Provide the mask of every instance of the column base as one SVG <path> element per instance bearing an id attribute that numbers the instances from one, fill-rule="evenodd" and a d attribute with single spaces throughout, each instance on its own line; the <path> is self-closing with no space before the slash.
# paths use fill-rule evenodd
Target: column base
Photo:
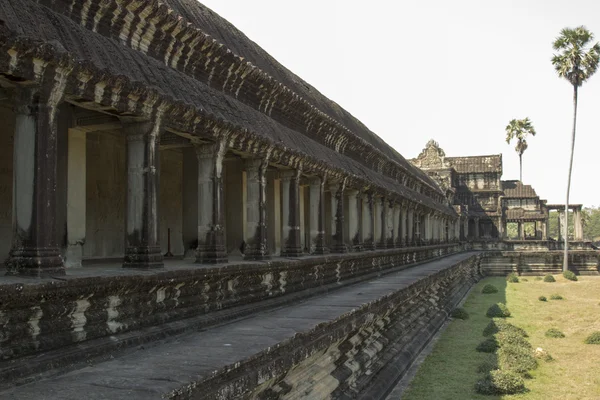
<path id="1" fill-rule="evenodd" d="M 143 269 L 155 269 L 164 268 L 163 258 L 160 247 L 130 247 L 126 251 L 122 268 Z"/>
<path id="2" fill-rule="evenodd" d="M 352 250 L 355 252 L 360 252 L 364 250 L 364 248 L 362 244 L 355 244 L 352 246 Z"/>
<path id="3" fill-rule="evenodd" d="M 345 244 L 336 244 L 332 247 L 331 252 L 334 253 L 341 254 L 349 252 Z"/>
<path id="4" fill-rule="evenodd" d="M 271 259 L 271 255 L 268 252 L 267 248 L 264 246 L 255 246 L 247 244 L 244 251 L 244 260 L 252 261 L 256 261 L 267 260 Z"/>
<path id="5" fill-rule="evenodd" d="M 199 247 L 196 251 L 196 257 L 195 262 L 202 264 L 219 264 L 228 263 L 228 256 L 226 250 L 224 246 L 220 246 L 218 247 L 209 247 L 202 249 Z"/>
<path id="6" fill-rule="evenodd" d="M 63 260 L 58 249 L 59 248 L 41 248 L 32 249 L 24 248 L 11 250 L 8 260 L 6 261 L 7 271 L 6 275 L 19 276 L 44 277 L 62 275 L 66 274 Z"/>
<path id="7" fill-rule="evenodd" d="M 281 257 L 302 257 L 304 253 L 301 247 L 293 247 L 289 248 L 286 248 L 282 249 L 281 253 Z"/>
<path id="8" fill-rule="evenodd" d="M 271 258 L 271 256 L 267 254 L 247 254 L 245 255 L 244 256 L 244 260 L 249 261 L 259 261 L 270 260 Z"/>
<path id="9" fill-rule="evenodd" d="M 371 242 L 364 242 L 363 245 L 364 250 L 371 251 L 377 250 L 376 249 L 376 247 L 375 243 Z"/>
<path id="10" fill-rule="evenodd" d="M 311 254 L 316 255 L 326 255 L 330 253 L 330 251 L 327 247 L 323 246 L 318 246 L 311 251 Z"/>

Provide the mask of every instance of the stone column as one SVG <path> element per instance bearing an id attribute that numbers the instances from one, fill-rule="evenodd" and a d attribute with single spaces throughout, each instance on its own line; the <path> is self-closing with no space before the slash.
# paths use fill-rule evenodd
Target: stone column
<path id="1" fill-rule="evenodd" d="M 303 252 L 301 245 L 300 228 L 300 180 L 301 170 L 288 170 L 280 173 L 282 192 L 282 241 L 283 245 L 281 255 L 287 257 L 298 257 L 302 256 Z"/>
<path id="2" fill-rule="evenodd" d="M 309 181 L 310 189 L 310 250 L 311 254 L 325 254 L 329 253 L 329 249 L 325 245 L 325 179 L 320 177 L 314 177 Z"/>
<path id="3" fill-rule="evenodd" d="M 370 193 L 362 193 L 362 237 L 363 245 L 366 250 L 375 250 L 374 225 L 374 208 L 373 195 Z"/>
<path id="4" fill-rule="evenodd" d="M 48 276 L 65 274 L 64 266 L 56 238 L 57 190 L 57 127 L 58 101 L 52 102 L 35 88 L 18 89 L 15 110 L 16 116 L 14 138 L 13 178 L 13 200 L 12 204 L 13 232 L 12 244 L 7 265 L 8 275 Z"/>
<path id="5" fill-rule="evenodd" d="M 246 197 L 246 216 L 247 220 L 246 225 L 244 258 L 247 260 L 264 260 L 270 258 L 268 249 L 267 240 L 266 201 L 266 188 L 267 180 L 266 175 L 268 164 L 268 159 L 259 159 L 255 158 L 246 160 L 246 188 L 247 192 Z"/>
<path id="6" fill-rule="evenodd" d="M 385 238 L 386 242 L 386 248 L 394 248 L 395 235 L 394 226 L 395 228 L 394 217 L 394 205 L 392 201 L 388 200 L 386 202 L 387 209 L 386 214 L 386 234 Z"/>
<path id="7" fill-rule="evenodd" d="M 197 205 L 198 224 L 197 228 L 198 238 L 198 246 L 196 254 L 196 262 L 214 264 L 228 262 L 226 248 L 224 214 L 223 180 L 222 175 L 224 157 L 227 149 L 225 139 L 218 143 L 195 146 L 198 160 L 198 201 Z"/>
<path id="8" fill-rule="evenodd" d="M 525 236 L 524 223 L 520 221 L 518 223 L 518 232 L 519 240 L 524 240 L 525 238 Z"/>
<path id="9" fill-rule="evenodd" d="M 86 149 L 87 147 L 85 131 L 74 129 L 68 129 L 67 180 L 67 247 L 65 255 L 65 263 L 67 267 L 82 267 L 83 247 L 85 242 L 86 232 L 86 174 L 87 170 L 86 165 Z"/>
<path id="10" fill-rule="evenodd" d="M 407 222 L 407 245 L 410 246 L 414 245 L 415 231 L 414 214 L 414 210 L 411 208 L 408 209 Z"/>
<path id="11" fill-rule="evenodd" d="M 474 218 L 474 228 L 475 226 L 474 232 L 474 236 L 475 240 L 479 240 L 480 236 L 479 227 L 479 218 Z"/>
<path id="12" fill-rule="evenodd" d="M 574 228 L 575 240 L 578 241 L 582 241 L 583 239 L 583 225 L 582 212 L 581 208 L 578 208 L 574 209 Z"/>
<path id="13" fill-rule="evenodd" d="M 347 191 L 348 195 L 348 205 L 349 209 L 348 211 L 349 219 L 348 223 L 349 227 L 349 233 L 352 245 L 354 251 L 362 251 L 362 242 L 360 232 L 360 222 L 359 218 L 360 214 L 360 201 L 359 203 L 360 194 L 358 190 L 352 189 Z"/>
<path id="14" fill-rule="evenodd" d="M 163 259 L 159 240 L 158 211 L 159 175 L 159 146 L 161 131 L 160 120 L 138 122 L 125 117 L 122 121 L 127 140 L 127 202 L 126 225 L 126 247 L 123 268 L 163 268 Z"/>
<path id="15" fill-rule="evenodd" d="M 392 215 L 393 221 L 393 239 L 394 237 L 393 247 L 397 247 L 395 248 L 401 247 L 401 242 L 402 238 L 400 230 L 400 207 L 398 204 L 394 204 L 393 207 L 393 217 Z"/>
<path id="16" fill-rule="evenodd" d="M 542 241 L 543 240 L 547 240 L 547 225 L 546 221 L 542 221 L 541 224 Z"/>
<path id="17" fill-rule="evenodd" d="M 564 215 L 564 210 L 559 210 L 557 214 L 558 214 L 558 240 L 560 243 L 563 239 L 563 235 Z"/>
<path id="18" fill-rule="evenodd" d="M 407 245 L 407 216 L 408 210 L 404 207 L 401 208 L 400 227 L 399 235 L 400 233 L 399 239 L 400 247 L 403 247 Z"/>
<path id="19" fill-rule="evenodd" d="M 346 253 L 347 251 L 344 235 L 344 200 L 345 182 L 340 183 L 335 183 L 330 185 L 331 197 L 331 207 L 332 219 L 331 223 L 332 241 L 332 247 L 331 251 L 334 253 Z"/>
<path id="20" fill-rule="evenodd" d="M 384 249 L 388 247 L 388 202 L 385 197 L 381 197 L 380 202 L 380 213 L 377 218 L 380 218 L 380 236 L 379 241 L 376 247 Z"/>

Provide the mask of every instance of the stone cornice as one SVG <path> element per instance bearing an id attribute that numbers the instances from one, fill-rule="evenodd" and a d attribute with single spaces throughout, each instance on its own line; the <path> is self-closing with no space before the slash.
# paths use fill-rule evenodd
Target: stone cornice
<path id="1" fill-rule="evenodd" d="M 94 0 L 83 1 L 75 0 L 39 0 L 38 2 L 66 16 L 88 29 L 161 61 L 166 65 L 245 103 L 270 117 L 318 142 L 359 162 L 377 172 L 400 182 L 406 175 L 424 188 L 424 194 L 440 202 L 439 189 L 416 169 L 412 169 L 409 163 L 405 166 L 390 157 L 345 126 L 339 121 L 321 110 L 264 71 L 234 53 L 228 48 L 189 22 L 158 0 L 114 0 L 110 1 Z"/>
<path id="2" fill-rule="evenodd" d="M 349 187 L 371 187 L 375 192 L 398 199 L 406 198 L 413 203 L 453 215 L 453 211 L 448 206 L 407 189 L 388 179 L 387 188 L 374 184 L 367 178 L 348 174 L 343 168 L 337 167 L 291 148 L 274 143 L 264 136 L 235 125 L 214 115 L 203 109 L 173 99 L 151 88 L 129 81 L 125 76 L 114 76 L 104 71 L 98 70 L 93 64 L 77 62 L 67 52 L 59 52 L 47 43 L 35 42 L 29 39 L 4 37 L 0 33 L 0 43 L 4 43 L 0 50 L 0 69 L 18 81 L 40 82 L 42 77 L 54 75 L 54 84 L 66 85 L 65 93 L 72 101 L 90 99 L 100 108 L 117 115 L 141 116 L 152 120 L 160 112 L 165 129 L 188 133 L 193 136 L 204 137 L 217 141 L 227 137 L 227 147 L 259 157 L 269 157 L 271 161 L 293 168 L 301 168 L 308 173 L 326 175 L 331 179 L 346 180 Z M 396 192 L 392 187 L 402 188 L 401 192 Z"/>

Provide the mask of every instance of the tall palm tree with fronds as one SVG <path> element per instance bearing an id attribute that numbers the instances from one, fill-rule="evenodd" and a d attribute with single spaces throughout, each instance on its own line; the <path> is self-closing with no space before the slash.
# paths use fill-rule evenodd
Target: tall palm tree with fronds
<path id="1" fill-rule="evenodd" d="M 522 183 L 522 156 L 525 151 L 528 147 L 526 138 L 528 135 L 535 136 L 536 132 L 529 118 L 519 119 L 521 120 L 515 119 L 511 120 L 505 129 L 506 131 L 506 141 L 509 145 L 512 139 L 516 139 L 517 143 L 515 149 L 519 156 L 520 166 L 520 180 Z"/>
<path id="2" fill-rule="evenodd" d="M 553 48 L 557 53 L 552 56 L 552 64 L 560 77 L 565 79 L 572 85 L 574 90 L 573 97 L 574 108 L 570 158 L 565 209 L 564 238 L 564 252 L 563 269 L 565 272 L 568 268 L 568 217 L 570 186 L 575 144 L 577 112 L 578 88 L 594 74 L 598 68 L 600 55 L 600 43 L 591 44 L 595 36 L 583 26 L 574 29 L 568 28 L 563 29 L 553 43 Z"/>

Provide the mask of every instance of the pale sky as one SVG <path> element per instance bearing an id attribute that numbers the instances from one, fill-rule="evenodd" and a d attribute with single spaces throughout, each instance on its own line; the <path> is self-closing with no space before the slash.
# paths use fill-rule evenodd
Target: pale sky
<path id="1" fill-rule="evenodd" d="M 541 198 L 553 203 L 565 203 L 572 116 L 572 86 L 565 80 L 559 79 L 551 65 L 552 43 L 562 28 L 584 25 L 600 38 L 600 0 L 552 0 L 504 1 L 459 0 L 403 1 L 377 0 L 306 0 L 300 1 L 264 0 L 201 0 L 204 4 L 232 23 L 289 69 L 354 115 L 406 158 L 416 157 L 430 138 L 438 141 L 448 157 L 503 153 L 504 179 L 518 179 L 518 157 L 513 145 L 506 145 L 504 128 L 511 119 L 530 117 L 537 131 L 523 157 L 523 181 L 534 186 Z M 600 205 L 600 112 L 600 71 L 580 88 L 575 158 L 570 203 L 582 203 L 586 206 Z"/>

